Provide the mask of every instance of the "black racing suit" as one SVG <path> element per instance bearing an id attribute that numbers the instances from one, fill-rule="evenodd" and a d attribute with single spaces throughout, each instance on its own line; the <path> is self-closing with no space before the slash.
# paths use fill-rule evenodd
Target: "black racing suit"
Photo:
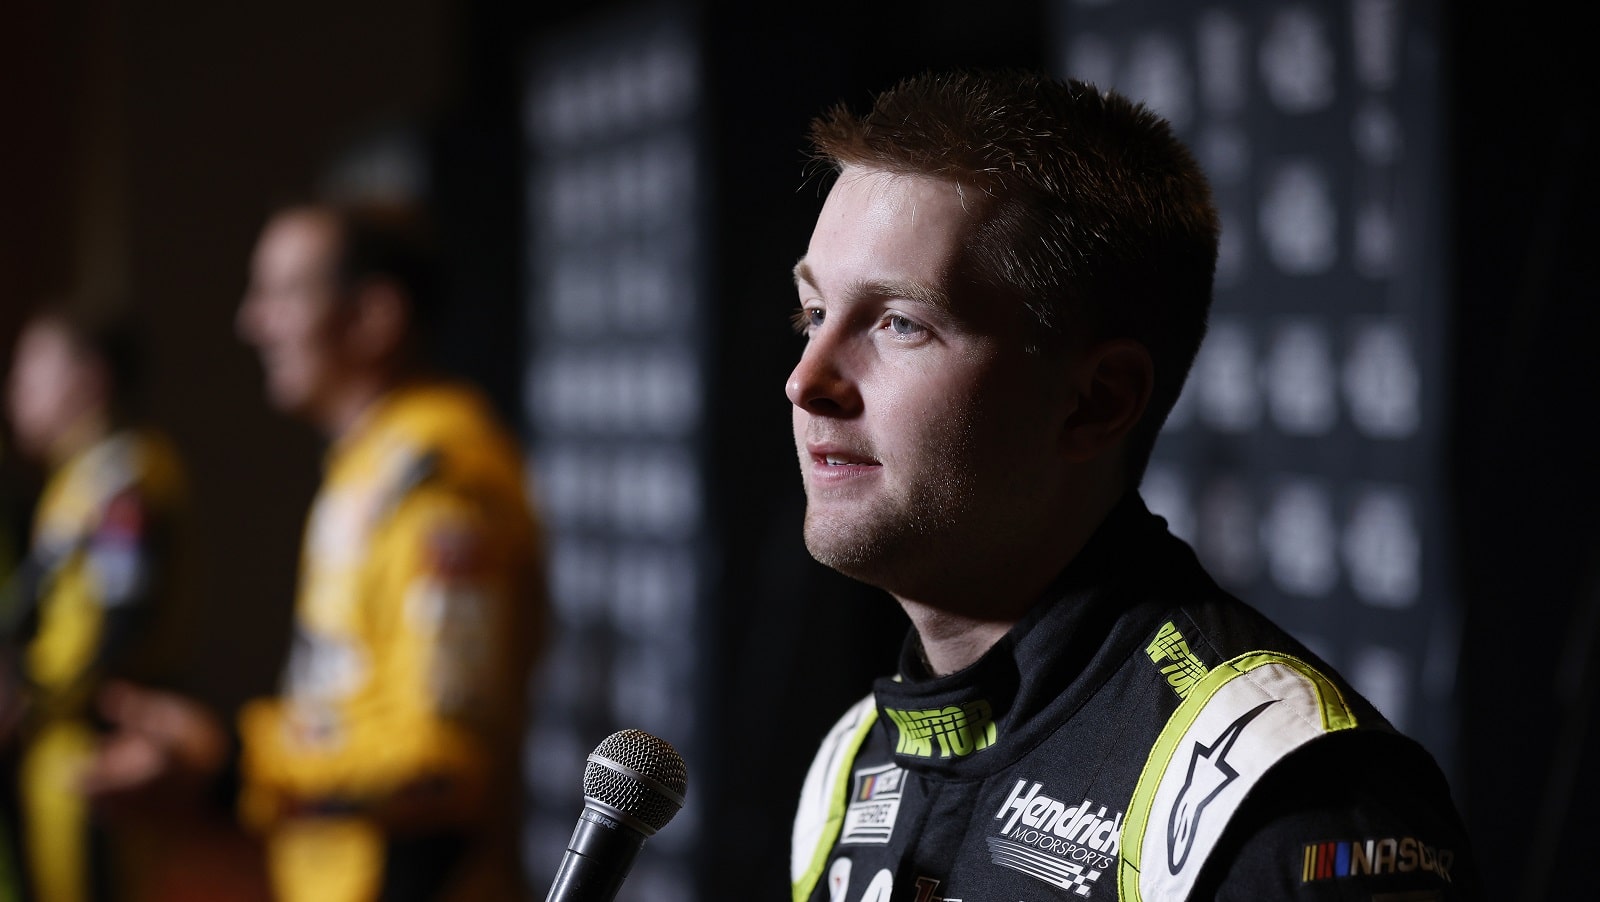
<path id="1" fill-rule="evenodd" d="M 1144 899 L 1474 899 L 1478 884 L 1465 832 L 1443 775 L 1424 748 L 1400 734 L 1323 662 L 1253 609 L 1218 588 L 1187 547 L 1131 493 L 1024 620 L 973 666 L 941 678 L 928 676 L 914 632 L 901 653 L 900 676 L 877 680 L 873 693 L 838 721 L 811 767 L 796 818 L 791 875 L 795 902 L 953 902 Z"/>

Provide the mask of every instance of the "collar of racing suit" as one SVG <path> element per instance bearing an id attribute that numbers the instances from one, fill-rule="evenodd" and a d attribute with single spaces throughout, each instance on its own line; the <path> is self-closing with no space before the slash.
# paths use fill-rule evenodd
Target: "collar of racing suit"
<path id="1" fill-rule="evenodd" d="M 927 674 L 916 633 L 910 630 L 901 650 L 898 675 L 877 680 L 873 688 L 880 714 L 876 729 L 887 730 L 899 766 L 937 778 L 982 779 L 1013 764 L 1059 728 L 1130 659 L 1131 652 L 1145 643 L 1168 607 L 1151 578 L 1163 583 L 1182 569 L 1191 581 L 1200 571 L 1191 550 L 1167 531 L 1165 521 L 1151 513 L 1136 492 L 1130 492 L 1019 623 L 975 664 L 953 674 L 935 678 Z"/>

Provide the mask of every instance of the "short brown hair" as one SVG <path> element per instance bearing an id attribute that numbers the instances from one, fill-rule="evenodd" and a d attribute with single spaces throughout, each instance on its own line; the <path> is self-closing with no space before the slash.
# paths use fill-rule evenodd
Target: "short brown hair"
<path id="1" fill-rule="evenodd" d="M 47 323 L 60 329 L 76 352 L 93 360 L 105 370 L 111 416 L 120 424 L 136 414 L 145 379 L 145 339 L 140 320 L 125 297 L 113 292 L 77 292 L 47 296 L 35 304 L 27 319 L 31 323 Z"/>
<path id="2" fill-rule="evenodd" d="M 335 229 L 337 240 L 331 276 L 340 290 L 348 290 L 371 278 L 393 281 L 405 297 L 411 320 L 411 338 L 420 340 L 440 318 L 444 304 L 440 246 L 430 211 L 420 202 L 382 198 L 334 198 L 294 196 L 270 207 L 267 222 L 280 215 L 304 213 L 328 220 Z"/>
<path id="3" fill-rule="evenodd" d="M 1195 159 L 1160 116 L 1124 96 L 1077 80 L 1057 80 L 1029 71 L 959 70 L 913 76 L 876 95 L 869 112 L 857 116 L 841 104 L 812 121 L 810 135 L 816 162 L 943 179 L 955 183 L 983 219 L 971 249 L 977 277 L 988 287 L 1020 299 L 1037 323 L 1033 352 L 1080 338 L 1092 342 L 1128 337 L 1146 346 L 1156 364 L 1152 402 L 1129 442 L 1126 464 L 1132 485 L 1139 481 L 1160 428 L 1176 400 L 1206 330 L 1220 228 L 1208 184 Z"/>

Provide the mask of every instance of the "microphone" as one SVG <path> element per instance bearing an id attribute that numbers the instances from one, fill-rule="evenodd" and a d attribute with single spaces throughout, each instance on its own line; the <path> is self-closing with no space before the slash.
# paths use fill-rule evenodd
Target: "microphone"
<path id="1" fill-rule="evenodd" d="M 682 757 L 669 743 L 644 731 L 629 729 L 611 734 L 588 756 L 583 781 L 585 805 L 545 902 L 612 902 L 645 840 L 667 823 L 683 805 L 688 776 Z"/>

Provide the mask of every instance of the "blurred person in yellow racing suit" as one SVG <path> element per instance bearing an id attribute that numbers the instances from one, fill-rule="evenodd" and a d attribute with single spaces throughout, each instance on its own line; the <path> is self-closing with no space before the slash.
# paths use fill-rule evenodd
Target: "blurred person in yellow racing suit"
<path id="1" fill-rule="evenodd" d="M 109 677 L 160 684 L 176 678 L 186 586 L 180 560 L 188 502 L 183 466 L 171 440 L 153 428 L 135 425 L 128 406 L 137 378 L 137 343 L 124 309 L 76 299 L 43 306 L 27 319 L 16 343 L 7 388 L 7 414 L 18 452 L 47 469 L 47 480 L 35 506 L 27 552 L 10 581 L 1 632 L 7 662 L 0 678 L 1 736 L 6 747 L 10 832 L 17 847 L 15 877 L 22 896 L 55 902 L 124 898 L 136 866 L 151 858 L 153 838 L 108 832 L 92 811 L 77 778 L 93 757 L 99 729 L 94 713 L 94 695 Z"/>
<path id="2" fill-rule="evenodd" d="M 249 703 L 238 717 L 235 752 L 219 763 L 197 704 L 127 688 L 108 699 L 108 717 L 124 726 L 123 743 L 109 746 L 93 783 L 109 799 L 135 792 L 159 765 L 238 773 L 238 815 L 264 836 L 273 891 L 285 902 L 393 899 L 516 899 L 520 894 L 521 754 L 528 682 L 542 630 L 545 599 L 538 524 L 526 495 L 520 447 L 477 389 L 428 370 L 422 343 L 435 286 L 428 236 L 414 210 L 329 204 L 288 207 L 271 216 L 260 235 L 237 321 L 241 337 L 260 352 L 271 404 L 318 427 L 329 439 L 324 478 L 305 526 L 293 643 L 279 696 Z"/>

